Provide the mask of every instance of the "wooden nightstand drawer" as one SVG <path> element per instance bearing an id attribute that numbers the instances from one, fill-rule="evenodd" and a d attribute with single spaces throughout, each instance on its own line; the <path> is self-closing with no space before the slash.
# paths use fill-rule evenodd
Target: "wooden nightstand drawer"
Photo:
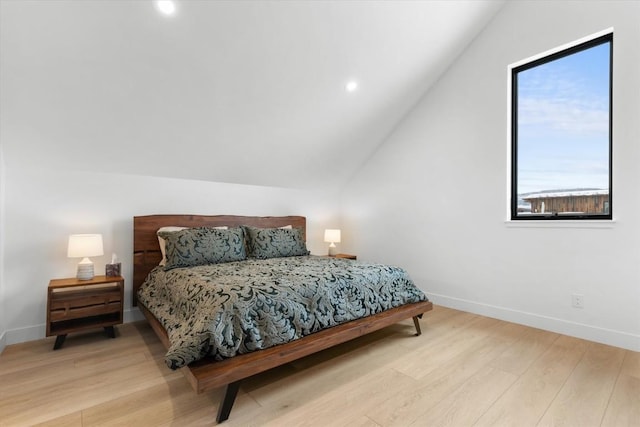
<path id="1" fill-rule="evenodd" d="M 79 318 L 115 312 L 119 312 L 121 308 L 121 303 L 119 295 L 108 294 L 103 296 L 92 296 L 69 299 L 51 302 L 50 321 L 54 322 Z"/>

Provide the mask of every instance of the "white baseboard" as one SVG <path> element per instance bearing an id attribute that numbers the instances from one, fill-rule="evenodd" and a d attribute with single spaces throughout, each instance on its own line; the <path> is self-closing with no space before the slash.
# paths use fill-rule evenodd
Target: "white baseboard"
<path id="1" fill-rule="evenodd" d="M 145 318 L 141 311 L 136 307 L 132 307 L 132 308 L 125 310 L 123 314 L 124 322 L 124 323 L 128 323 L 138 321 L 145 320 Z"/>
<path id="2" fill-rule="evenodd" d="M 1 335 L 0 333 L 0 354 L 1 354 L 6 346 L 6 331 L 3 331 Z"/>
<path id="3" fill-rule="evenodd" d="M 640 351 L 640 335 L 593 326 L 551 317 L 476 302 L 438 294 L 427 293 L 428 297 L 434 304 L 476 314 L 562 334 L 600 343 L 622 348 L 633 351 Z"/>
<path id="4" fill-rule="evenodd" d="M 6 345 L 10 345 L 24 342 L 36 340 L 44 338 L 45 334 L 45 323 L 40 325 L 32 326 L 14 329 L 7 330 L 5 336 L 6 334 Z"/>
<path id="5" fill-rule="evenodd" d="M 20 328 L 6 331 L 0 338 L 0 353 L 4 348 L 5 346 L 45 338 L 45 324 L 38 325 Z M 131 308 L 124 311 L 123 314 L 124 323 L 128 323 L 143 320 L 145 319 L 143 314 L 136 308 Z"/>

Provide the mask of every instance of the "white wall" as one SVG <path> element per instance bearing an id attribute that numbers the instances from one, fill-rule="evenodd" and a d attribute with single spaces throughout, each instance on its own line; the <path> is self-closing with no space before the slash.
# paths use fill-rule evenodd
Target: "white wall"
<path id="1" fill-rule="evenodd" d="M 4 191 L 5 177 L 4 175 L 5 171 L 2 143 L 0 140 L 0 353 L 2 352 L 6 344 L 6 328 L 5 311 L 4 288 L 4 270 L 3 266 L 4 258 L 4 242 L 5 238 L 4 217 L 4 197 L 5 189 Z"/>
<path id="2" fill-rule="evenodd" d="M 342 197 L 345 250 L 359 254 L 359 258 L 390 262 L 404 266 L 436 303 L 640 351 L 640 161 L 640 2 L 560 2 L 509 2 L 421 101 L 347 187 Z M 512 227 L 506 223 L 507 189 L 507 65 L 610 27 L 614 27 L 614 223 L 610 228 Z M 571 308 L 571 293 L 584 294 L 584 309 Z"/>
<path id="3" fill-rule="evenodd" d="M 275 188 L 138 176 L 29 169 L 26 165 L 6 164 L 6 213 L 5 258 L 3 311 L 6 320 L 7 344 L 40 338 L 45 335 L 46 303 L 46 289 L 50 279 L 76 276 L 77 259 L 67 259 L 66 252 L 68 235 L 75 233 L 103 233 L 105 256 L 93 258 L 96 272 L 104 271 L 104 264 L 109 261 L 112 252 L 116 252 L 123 264 L 123 274 L 126 280 L 125 320 L 140 317 L 137 309 L 131 310 L 132 244 L 132 216 L 165 213 L 226 214 L 266 216 L 279 215 L 303 215 L 307 217 L 307 234 L 308 248 L 314 253 L 324 253 L 327 245 L 321 240 L 324 227 L 335 226 L 337 207 L 332 207 L 335 197 L 317 193 Z"/>

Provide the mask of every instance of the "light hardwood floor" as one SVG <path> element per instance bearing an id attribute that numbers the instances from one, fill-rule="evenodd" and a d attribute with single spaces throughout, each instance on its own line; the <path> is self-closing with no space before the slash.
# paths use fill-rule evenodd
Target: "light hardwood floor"
<path id="1" fill-rule="evenodd" d="M 518 426 L 617 426 L 640 425 L 640 353 L 633 352 L 436 306 L 422 321 L 423 336 L 415 337 L 411 320 L 252 378 L 243 383 L 227 426 Z M 46 339 L 7 347 L 0 357 L 0 425 L 92 426 L 97 425 L 156 426 L 213 425 L 222 391 L 196 395 L 180 372 L 173 372 L 164 366 L 162 346 L 145 321 L 119 326 L 117 339 L 108 339 L 101 333 L 70 335 L 61 350 L 52 351 L 53 339 Z"/>

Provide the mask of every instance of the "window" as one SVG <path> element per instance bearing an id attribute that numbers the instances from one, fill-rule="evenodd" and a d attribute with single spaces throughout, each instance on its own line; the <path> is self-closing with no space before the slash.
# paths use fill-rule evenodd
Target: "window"
<path id="1" fill-rule="evenodd" d="M 613 33 L 604 35 L 511 68 L 511 220 L 546 219 L 554 220 L 571 219 L 612 219 L 612 67 Z"/>

